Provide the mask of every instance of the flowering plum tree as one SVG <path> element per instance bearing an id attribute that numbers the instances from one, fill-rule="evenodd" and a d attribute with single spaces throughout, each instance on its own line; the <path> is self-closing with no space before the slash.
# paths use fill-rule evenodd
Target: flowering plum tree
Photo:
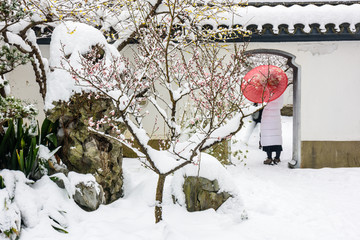
<path id="1" fill-rule="evenodd" d="M 62 62 L 62 68 L 69 72 L 77 84 L 98 97 L 104 97 L 112 99 L 117 109 L 97 122 L 89 118 L 89 129 L 110 138 L 116 139 L 136 152 L 145 165 L 158 175 L 156 194 L 155 221 L 162 221 L 162 205 L 164 184 L 167 176 L 189 164 L 199 164 L 201 152 L 229 138 L 241 129 L 244 119 L 259 109 L 261 105 L 257 107 L 246 101 L 241 91 L 242 77 L 246 67 L 245 44 L 240 46 L 236 45 L 229 47 L 218 40 L 244 32 L 240 28 L 205 30 L 198 27 L 209 19 L 213 20 L 221 13 L 231 13 L 233 5 L 221 4 L 196 5 L 194 1 L 180 0 L 164 1 L 154 10 L 155 3 L 138 1 L 124 2 L 124 6 L 128 9 L 127 27 L 132 30 L 130 35 L 133 42 L 131 59 L 107 53 L 103 56 L 98 50 L 101 46 L 94 47 L 86 54 L 79 55 L 79 59 L 75 62 L 64 55 Z M 156 125 L 151 130 L 145 127 L 144 122 L 158 123 L 154 116 L 160 116 L 166 127 L 163 138 L 165 146 L 159 149 L 150 146 L 150 140 Z M 131 135 L 130 142 L 118 128 L 119 123 L 125 125 Z M 112 132 L 103 132 L 101 127 L 104 123 L 114 127 Z M 144 108 L 144 101 L 149 104 Z M 133 143 L 137 144 L 136 149 Z"/>

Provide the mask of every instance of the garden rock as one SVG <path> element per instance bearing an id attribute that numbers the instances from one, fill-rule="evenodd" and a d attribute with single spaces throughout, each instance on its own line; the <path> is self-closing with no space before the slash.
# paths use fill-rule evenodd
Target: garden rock
<path id="1" fill-rule="evenodd" d="M 71 97 L 69 102 L 60 102 L 54 103 L 55 107 L 46 113 L 48 117 L 53 122 L 59 119 L 60 125 L 58 136 L 59 145 L 62 145 L 59 154 L 62 160 L 67 166 L 69 170 L 84 174 L 89 173 L 95 176 L 97 182 L 102 186 L 105 196 L 105 203 L 110 203 L 118 199 L 123 195 L 122 152 L 122 147 L 120 143 L 115 140 L 107 138 L 96 133 L 88 130 L 88 121 L 92 116 L 94 123 L 106 115 L 110 117 L 110 112 L 115 108 L 111 100 L 104 98 L 96 98 L 86 93 L 81 94 L 79 92 Z M 104 125 L 100 126 L 101 130 L 110 133 L 112 127 Z"/>
<path id="2" fill-rule="evenodd" d="M 87 211 L 93 211 L 97 209 L 103 202 L 104 204 L 104 193 L 101 186 L 99 185 L 94 181 L 95 182 L 82 182 L 78 183 L 75 187 L 75 192 L 73 198 L 76 203 L 82 208 Z"/>
<path id="3" fill-rule="evenodd" d="M 216 210 L 231 196 L 228 192 L 220 192 L 218 181 L 216 180 L 211 181 L 205 178 L 201 177 L 196 177 L 190 176 L 185 178 L 184 186 L 183 187 L 185 195 L 186 204 L 187 210 L 191 212 L 196 211 L 200 211 L 212 208 Z"/>
<path id="4" fill-rule="evenodd" d="M 101 204 L 105 203 L 104 192 L 101 185 L 98 184 L 95 178 L 92 174 L 81 174 L 74 172 L 69 172 L 67 176 L 62 173 L 58 173 L 49 177 L 58 187 L 66 190 L 70 199 L 72 197 L 75 202 L 82 208 L 87 211 L 93 211 L 97 209 Z"/>

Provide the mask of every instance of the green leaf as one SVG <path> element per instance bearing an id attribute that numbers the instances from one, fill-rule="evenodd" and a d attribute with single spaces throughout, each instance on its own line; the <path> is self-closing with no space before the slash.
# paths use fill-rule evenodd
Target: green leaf
<path id="1" fill-rule="evenodd" d="M 10 138 L 15 138 L 15 136 L 14 125 L 12 121 L 8 121 L 9 126 L 0 144 L 0 157 L 5 157 L 5 155 L 8 151 L 8 150 L 11 145 L 9 145 Z"/>
<path id="2" fill-rule="evenodd" d="M 20 170 L 24 172 L 24 157 L 23 150 L 20 150 L 20 155 L 19 152 L 16 150 L 17 157 L 20 169 Z"/>
<path id="3" fill-rule="evenodd" d="M 25 148 L 26 143 L 24 138 L 21 138 L 20 143 L 20 148 L 23 149 Z"/>
<path id="4" fill-rule="evenodd" d="M 57 139 L 57 137 L 55 133 L 51 133 L 47 135 L 46 134 L 46 139 L 47 139 L 56 147 L 58 146 Z"/>
<path id="5" fill-rule="evenodd" d="M 15 148 L 14 149 L 12 152 L 11 156 L 11 160 L 9 164 L 9 168 L 13 170 L 17 170 L 19 169 L 18 165 L 19 165 L 18 163 L 16 151 L 18 150 Z"/>
<path id="6" fill-rule="evenodd" d="M 49 179 L 56 183 L 58 180 L 59 182 L 59 178 L 55 176 L 48 177 L 51 178 Z M 0 177 L 1 177 L 1 176 L 0 175 Z"/>
<path id="7" fill-rule="evenodd" d="M 0 189 L 4 189 L 5 187 L 5 185 L 3 177 L 0 175 Z"/>
<path id="8" fill-rule="evenodd" d="M 41 129 L 41 140 L 40 140 L 43 145 L 45 143 L 43 142 L 45 139 L 45 138 L 49 132 L 49 128 L 51 128 L 52 122 L 46 118 L 45 118 L 42 124 Z"/>
<path id="9" fill-rule="evenodd" d="M 57 227 L 56 227 L 52 225 L 53 228 L 57 231 L 61 233 L 63 233 L 67 234 L 69 233 L 65 230 L 61 228 Z"/>
<path id="10" fill-rule="evenodd" d="M 39 150 L 37 145 L 36 142 L 36 137 L 33 137 L 30 144 L 28 153 L 26 157 L 25 166 L 25 172 L 24 172 L 27 177 L 32 171 L 34 166 L 34 165 L 36 161 L 38 150 Z"/>
<path id="11" fill-rule="evenodd" d="M 41 129 L 39 125 L 39 121 L 37 121 L 37 136 L 36 137 L 38 146 L 39 145 L 41 145 L 41 140 L 42 142 L 41 135 Z"/>
<path id="12" fill-rule="evenodd" d="M 21 118 L 17 119 L 17 139 L 21 139 L 24 133 L 23 130 L 23 120 L 24 119 Z"/>

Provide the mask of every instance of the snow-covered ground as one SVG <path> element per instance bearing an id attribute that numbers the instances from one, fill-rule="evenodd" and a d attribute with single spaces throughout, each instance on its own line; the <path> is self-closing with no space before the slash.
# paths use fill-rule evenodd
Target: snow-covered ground
<path id="1" fill-rule="evenodd" d="M 190 213 L 183 207 L 172 203 L 170 186 L 171 176 L 167 179 L 165 191 L 164 210 L 164 220 L 159 224 L 154 224 L 154 194 L 156 182 L 156 175 L 141 166 L 137 160 L 131 159 L 124 159 L 123 166 L 126 172 L 125 179 L 125 197 L 109 205 L 103 205 L 95 212 L 86 212 L 82 210 L 64 195 L 48 178 L 44 178 L 36 183 L 33 189 L 42 200 L 44 206 L 66 212 L 57 216 L 58 221 L 63 221 L 67 228 L 68 234 L 60 233 L 50 227 L 48 215 L 39 209 L 38 224 L 30 228 L 23 229 L 20 240 L 39 240 L 43 239 L 62 240 L 111 240 L 115 239 L 138 240 L 183 240 L 190 239 L 199 240 L 203 239 L 282 240 L 336 240 L 340 239 L 353 240 L 359 239 L 360 231 L 358 220 L 360 219 L 360 168 L 318 169 L 287 169 L 287 161 L 291 159 L 292 118 L 283 117 L 284 150 L 281 164 L 274 166 L 262 165 L 266 154 L 258 149 L 258 127 L 251 136 L 247 147 L 240 143 L 233 145 L 249 151 L 245 163 L 234 159 L 235 165 L 226 167 L 239 189 L 249 219 L 242 221 L 240 217 L 243 208 L 234 208 L 232 212 L 222 213 L 212 210 Z M 29 203 L 30 208 L 38 205 Z"/>

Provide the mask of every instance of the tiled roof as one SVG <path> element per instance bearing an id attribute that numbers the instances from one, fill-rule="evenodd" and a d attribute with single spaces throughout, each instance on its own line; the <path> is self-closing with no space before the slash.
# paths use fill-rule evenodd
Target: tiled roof
<path id="1" fill-rule="evenodd" d="M 275 0 L 271 1 L 261 0 L 250 0 L 247 7 L 238 7 L 233 16 L 221 16 L 216 20 L 209 20 L 204 22 L 202 27 L 206 29 L 227 28 L 231 28 L 239 25 L 252 32 L 251 37 L 244 38 L 253 42 L 271 42 L 306 41 L 360 41 L 360 1 L 345 0 L 341 1 L 334 1 L 330 0 L 326 1 L 316 0 L 311 1 L 305 0 L 290 1 L 286 0 Z M 234 39 L 227 39 L 228 42 L 244 41 L 243 37 L 240 35 Z M 38 39 L 38 43 L 48 44 L 51 38 L 47 37 L 48 38 Z"/>
<path id="2" fill-rule="evenodd" d="M 294 2 L 261 2 L 249 3 L 248 7 L 238 8 L 235 15 L 230 17 L 222 16 L 221 20 L 204 22 L 203 28 L 228 28 L 240 25 L 252 32 L 251 41 L 262 41 L 266 42 L 285 41 L 319 41 L 354 40 L 360 40 L 360 1 L 351 1 L 341 2 L 336 1 L 326 2 L 318 2 L 314 5 L 309 2 L 300 2 L 295 5 Z M 240 36 L 237 40 L 243 40 Z"/>
<path id="3" fill-rule="evenodd" d="M 324 0 L 298 0 L 292 1 L 294 0 L 275 0 L 271 1 L 261 0 L 249 0 L 248 3 L 249 6 L 261 7 L 262 6 L 274 6 L 281 5 L 289 7 L 290 6 L 297 5 L 301 6 L 312 5 L 320 6 L 327 5 L 349 5 L 356 4 L 360 2 L 359 0 L 339 0 Z"/>

